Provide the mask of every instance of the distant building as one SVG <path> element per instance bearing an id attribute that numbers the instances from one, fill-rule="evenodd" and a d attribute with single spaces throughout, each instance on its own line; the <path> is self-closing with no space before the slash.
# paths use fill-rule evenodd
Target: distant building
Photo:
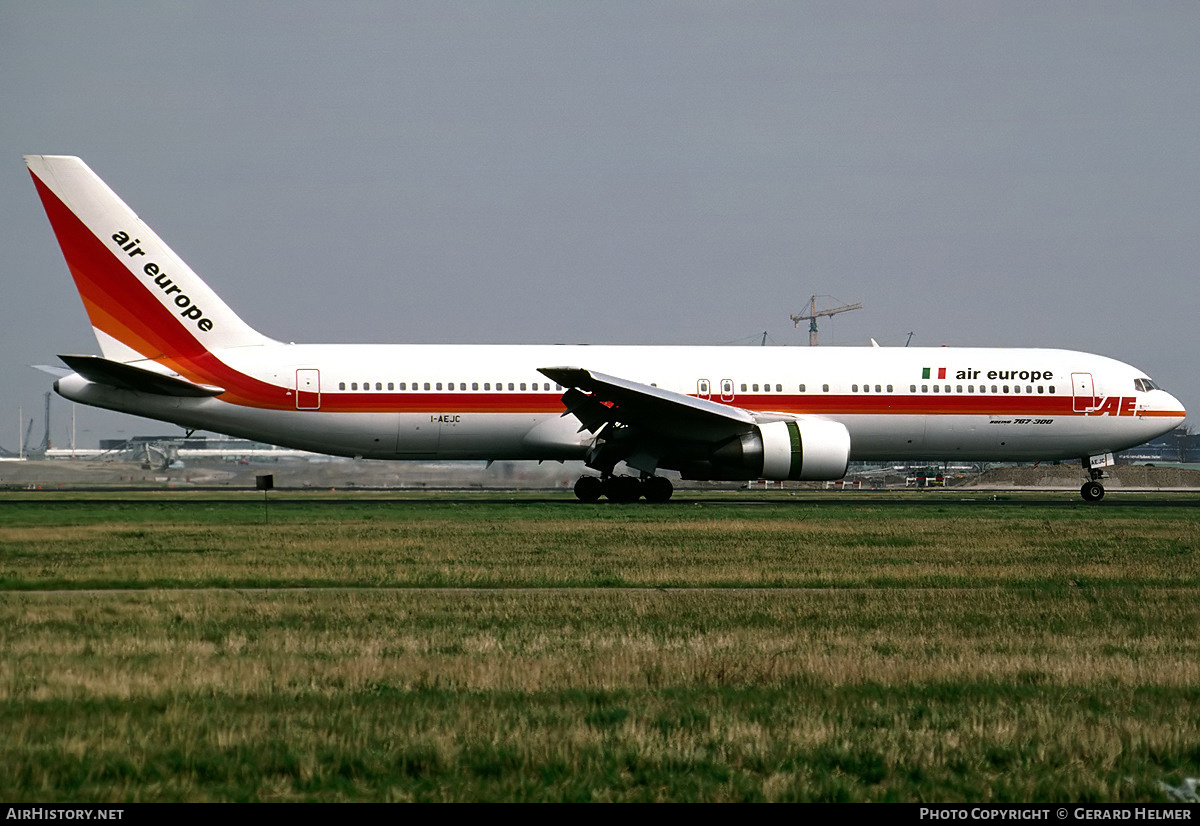
<path id="1" fill-rule="evenodd" d="M 1200 463 L 1200 432 L 1191 433 L 1185 424 L 1156 439 L 1139 446 L 1120 452 L 1117 457 L 1119 463 L 1140 463 L 1151 462 L 1156 463 L 1187 464 Z"/>

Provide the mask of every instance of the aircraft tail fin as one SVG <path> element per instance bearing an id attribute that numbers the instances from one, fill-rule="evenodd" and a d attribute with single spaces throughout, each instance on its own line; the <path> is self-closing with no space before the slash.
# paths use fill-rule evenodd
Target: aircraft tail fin
<path id="1" fill-rule="evenodd" d="M 242 320 L 78 157 L 28 154 L 24 157 L 106 359 L 125 363 L 145 359 L 196 359 L 213 350 L 273 343 Z"/>

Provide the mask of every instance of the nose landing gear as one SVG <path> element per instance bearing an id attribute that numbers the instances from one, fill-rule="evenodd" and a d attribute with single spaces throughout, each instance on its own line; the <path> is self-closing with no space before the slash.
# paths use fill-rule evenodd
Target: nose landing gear
<path id="1" fill-rule="evenodd" d="M 1086 501 L 1091 502 L 1098 502 L 1105 496 L 1105 490 L 1103 484 L 1098 480 L 1092 480 L 1087 482 L 1082 486 L 1081 491 L 1082 498 Z"/>
<path id="2" fill-rule="evenodd" d="M 1083 464 L 1089 475 L 1090 480 L 1081 487 L 1081 494 L 1083 499 L 1088 502 L 1098 502 L 1104 497 L 1105 493 L 1104 487 L 1101 481 L 1103 474 L 1102 467 L 1092 467 L 1088 459 L 1084 459 Z"/>

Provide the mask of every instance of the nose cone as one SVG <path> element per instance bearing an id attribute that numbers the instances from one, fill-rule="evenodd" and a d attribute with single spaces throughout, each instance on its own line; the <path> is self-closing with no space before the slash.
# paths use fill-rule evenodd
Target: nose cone
<path id="1" fill-rule="evenodd" d="M 1156 389 L 1149 394 L 1148 403 L 1144 414 L 1153 418 L 1143 420 L 1155 423 L 1155 429 L 1160 436 L 1176 428 L 1183 422 L 1186 415 L 1186 411 L 1182 403 L 1172 395 L 1165 391 Z"/>
<path id="2" fill-rule="evenodd" d="M 1177 418 L 1181 420 L 1186 416 L 1186 411 L 1182 403 L 1169 393 L 1162 391 L 1163 395 L 1162 409 L 1165 415 L 1171 418 Z"/>

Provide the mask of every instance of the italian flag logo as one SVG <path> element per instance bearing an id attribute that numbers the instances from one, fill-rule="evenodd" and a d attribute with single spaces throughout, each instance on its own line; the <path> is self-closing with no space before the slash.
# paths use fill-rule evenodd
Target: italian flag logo
<path id="1" fill-rule="evenodd" d="M 922 379 L 931 379 L 931 373 L 934 368 L 926 367 L 922 367 Z M 936 378 L 944 380 L 946 377 L 947 368 L 943 367 L 936 368 L 937 372 Z"/>

